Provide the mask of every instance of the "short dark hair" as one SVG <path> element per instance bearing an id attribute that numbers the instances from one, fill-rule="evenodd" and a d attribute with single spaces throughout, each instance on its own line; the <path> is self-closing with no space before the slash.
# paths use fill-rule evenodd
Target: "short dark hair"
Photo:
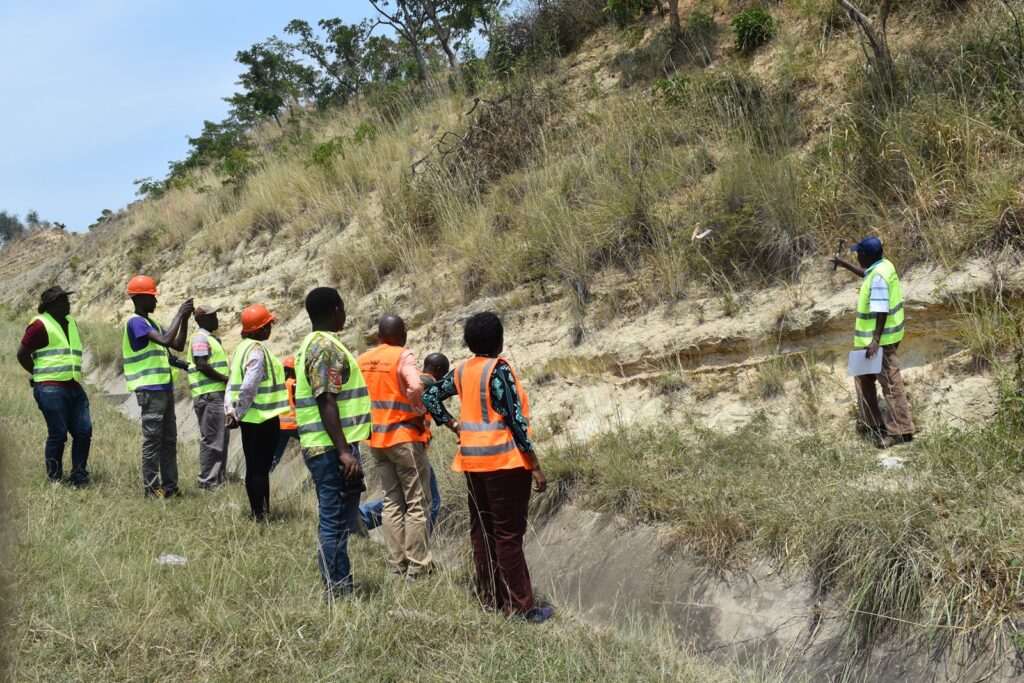
<path id="1" fill-rule="evenodd" d="M 467 320 L 464 330 L 464 340 L 468 348 L 475 354 L 486 354 L 493 353 L 499 350 L 503 342 L 503 326 L 500 319 L 496 313 L 488 311 L 475 314 Z"/>
<path id="2" fill-rule="evenodd" d="M 325 320 L 335 309 L 340 307 L 343 315 L 344 313 L 344 302 L 338 291 L 334 288 L 330 287 L 317 287 L 308 293 L 305 300 L 305 308 L 310 320 L 315 322 Z"/>
<path id="3" fill-rule="evenodd" d="M 432 368 L 436 370 L 441 375 L 447 374 L 450 368 L 450 360 L 442 353 L 436 352 L 428 355 L 424 360 L 424 369 L 426 370 Z"/>

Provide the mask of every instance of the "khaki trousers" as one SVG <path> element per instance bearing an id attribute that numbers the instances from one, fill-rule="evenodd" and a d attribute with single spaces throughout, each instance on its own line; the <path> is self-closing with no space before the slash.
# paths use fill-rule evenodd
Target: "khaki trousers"
<path id="1" fill-rule="evenodd" d="M 900 363 L 897 354 L 898 343 L 881 347 L 879 352 L 883 354 L 882 371 L 876 375 L 866 375 L 855 377 L 860 417 L 863 426 L 880 433 L 883 427 L 888 435 L 903 436 L 915 434 L 915 427 L 911 417 L 909 404 L 900 371 Z M 881 386 L 887 409 L 887 415 L 883 416 L 879 404 L 875 385 L 876 379 Z"/>
<path id="2" fill-rule="evenodd" d="M 428 512 L 431 506 L 430 479 L 430 468 L 424 444 L 416 442 L 398 444 L 387 448 L 370 448 L 384 492 L 382 526 L 389 557 L 389 562 L 393 571 L 415 575 L 429 570 L 430 562 Z"/>

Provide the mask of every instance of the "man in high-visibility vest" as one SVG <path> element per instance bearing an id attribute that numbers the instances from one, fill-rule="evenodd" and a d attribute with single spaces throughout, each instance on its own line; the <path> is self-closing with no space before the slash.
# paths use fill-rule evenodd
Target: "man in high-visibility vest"
<path id="1" fill-rule="evenodd" d="M 426 389 L 442 379 L 450 370 L 450 361 L 443 353 L 435 352 L 425 357 L 420 378 Z M 367 536 L 370 530 L 381 526 L 383 519 L 384 499 L 378 499 L 360 505 L 359 511 L 362 528 L 360 532 Z M 441 496 L 437 483 L 435 470 L 430 463 L 430 479 L 429 483 L 431 498 L 428 521 L 428 529 L 432 532 L 441 508 Z M 430 420 L 429 415 L 424 415 L 427 437 L 426 445 L 429 453 L 429 448 L 431 439 Z"/>
<path id="2" fill-rule="evenodd" d="M 543 623 L 553 616 L 553 607 L 537 607 L 523 548 L 531 487 L 539 494 L 546 489 L 546 480 L 533 446 L 530 407 L 526 393 L 508 361 L 500 356 L 504 345 L 503 328 L 500 318 L 494 312 L 481 312 L 470 317 L 464 327 L 464 340 L 474 357 L 460 364 L 424 393 L 423 402 L 435 421 L 459 434 L 459 448 L 451 469 L 466 474 L 471 525 L 470 531 L 479 597 L 484 606 L 533 623 Z M 442 402 L 456 395 L 461 399 L 461 419 L 456 423 Z"/>
<path id="3" fill-rule="evenodd" d="M 882 240 L 869 236 L 851 247 L 857 255 L 859 266 L 836 256 L 832 259 L 834 263 L 847 269 L 862 278 L 856 314 L 854 344 L 856 349 L 864 349 L 868 358 L 874 358 L 877 353 L 882 353 L 882 369 L 880 373 L 855 377 L 860 413 L 860 427 L 876 437 L 878 447 L 884 449 L 912 440 L 915 430 L 901 374 L 897 350 L 905 334 L 904 299 L 901 284 L 894 265 L 883 256 Z M 878 401 L 875 385 L 876 381 L 881 385 L 889 415 L 883 417 Z"/>
<path id="4" fill-rule="evenodd" d="M 359 367 L 365 379 L 372 403 L 373 424 L 369 442 L 384 493 L 383 522 L 382 526 L 392 574 L 413 581 L 430 570 L 430 563 L 428 511 L 431 507 L 430 466 L 426 453 L 427 435 L 421 400 L 424 388 L 412 350 L 406 348 L 407 332 L 404 321 L 398 315 L 385 315 L 379 319 L 378 330 L 379 345 L 361 354 L 358 359 Z"/>
<path id="5" fill-rule="evenodd" d="M 174 381 L 179 363 L 187 369 L 187 364 L 171 357 L 168 350 L 184 351 L 187 332 L 187 320 L 194 310 L 193 301 L 189 299 L 182 303 L 166 330 L 151 317 L 157 306 L 158 295 L 155 280 L 143 275 L 138 275 L 129 280 L 126 293 L 133 301 L 134 313 L 125 324 L 122 340 L 122 350 L 127 391 L 134 392 L 141 411 L 143 440 L 141 457 L 144 494 L 148 497 L 165 498 L 183 495 L 179 487 L 176 453 L 177 439 L 174 399 Z"/>
<path id="6" fill-rule="evenodd" d="M 296 356 L 296 417 L 303 456 L 317 492 L 319 513 L 317 561 L 328 599 L 352 591 L 353 581 L 347 547 L 349 535 L 354 530 L 360 495 L 366 489 L 356 443 L 370 437 L 371 407 L 366 384 L 355 358 L 338 337 L 345 324 L 344 302 L 335 288 L 319 287 L 308 293 L 305 306 L 313 331 L 305 337 Z"/>
<path id="7" fill-rule="evenodd" d="M 47 477 L 56 483 L 63 480 L 63 453 L 69 432 L 72 438 L 70 484 L 75 487 L 88 485 L 90 477 L 87 467 L 92 433 L 92 425 L 88 398 L 80 383 L 83 349 L 76 322 L 70 314 L 69 292 L 56 285 L 42 292 L 37 310 L 39 314 L 31 322 L 26 329 L 16 354 L 20 365 L 30 373 L 34 397 L 47 425 L 47 437 L 44 449 L 44 457 Z"/>
<path id="8" fill-rule="evenodd" d="M 224 482 L 226 477 L 229 434 L 225 424 L 224 399 L 228 378 L 228 357 L 219 338 L 214 335 L 219 326 L 216 306 L 202 305 L 195 308 L 194 317 L 199 329 L 191 337 L 188 358 L 188 379 L 200 433 L 199 448 L 199 470 L 197 483 L 198 489 L 210 491 L 218 489 Z"/>

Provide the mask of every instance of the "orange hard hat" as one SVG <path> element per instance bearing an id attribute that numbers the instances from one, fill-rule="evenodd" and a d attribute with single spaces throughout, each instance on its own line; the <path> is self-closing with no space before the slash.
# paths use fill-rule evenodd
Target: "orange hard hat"
<path id="1" fill-rule="evenodd" d="M 274 321 L 275 318 L 264 306 L 257 304 L 248 306 L 241 312 L 242 332 L 251 332 L 257 330 Z"/>
<path id="2" fill-rule="evenodd" d="M 290 368 L 294 369 L 295 365 L 295 359 L 292 355 L 283 359 L 282 363 L 284 367 Z"/>
<path id="3" fill-rule="evenodd" d="M 146 294 L 158 296 L 159 294 L 156 288 L 156 282 L 150 277 L 143 275 L 135 275 L 129 282 L 127 288 L 127 294 L 130 296 L 140 294 Z"/>

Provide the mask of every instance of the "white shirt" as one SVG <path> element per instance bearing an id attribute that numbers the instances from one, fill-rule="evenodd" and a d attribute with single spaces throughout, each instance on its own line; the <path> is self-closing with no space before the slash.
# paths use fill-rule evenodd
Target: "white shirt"
<path id="1" fill-rule="evenodd" d="M 869 310 L 872 313 L 884 313 L 888 314 L 890 312 L 889 303 L 889 289 L 887 281 L 879 275 L 874 275 L 872 279 L 870 287 Z"/>
<path id="2" fill-rule="evenodd" d="M 251 350 L 244 369 L 244 375 L 242 385 L 239 390 L 238 401 L 233 405 L 230 397 L 231 391 L 225 391 L 225 415 L 236 415 L 238 420 L 242 419 L 251 407 L 260 384 L 267 378 L 264 353 L 259 345 L 254 345 Z"/>

